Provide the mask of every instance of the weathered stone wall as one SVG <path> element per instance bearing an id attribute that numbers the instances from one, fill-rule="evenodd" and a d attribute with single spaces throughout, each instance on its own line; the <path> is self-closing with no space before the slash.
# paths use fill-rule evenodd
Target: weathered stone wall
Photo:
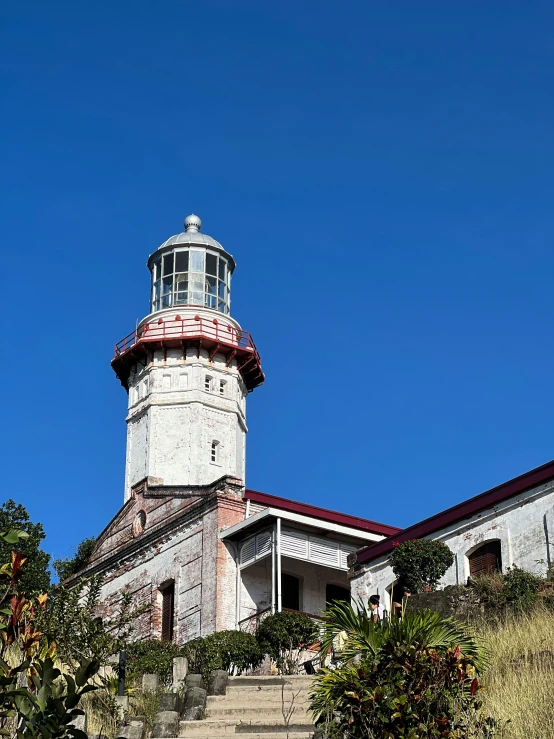
<path id="1" fill-rule="evenodd" d="M 132 487 L 145 477 L 155 477 L 163 485 L 208 485 L 225 474 L 244 479 L 245 440 L 246 430 L 246 391 L 234 359 L 227 368 L 224 355 L 217 354 L 210 360 L 207 351 L 188 348 L 185 357 L 180 349 L 168 349 L 165 358 L 161 351 L 155 352 L 153 359 L 146 367 L 139 365 L 129 378 L 129 399 L 126 465 L 125 500 L 130 499 Z M 213 441 L 217 442 L 217 459 L 212 459 L 211 448 Z"/>
<path id="2" fill-rule="evenodd" d="M 174 628 L 175 642 L 180 643 L 226 628 L 235 628 L 235 563 L 232 555 L 219 539 L 219 531 L 244 519 L 245 504 L 240 495 L 240 481 L 228 481 L 215 490 L 163 493 L 163 489 L 145 484 L 134 491 L 133 495 L 99 538 L 95 551 L 88 566 L 80 575 L 99 573 L 104 577 L 101 616 L 113 618 L 123 590 L 132 593 L 135 606 L 150 604 L 150 608 L 139 618 L 133 638 L 161 637 L 161 588 L 171 582 L 175 583 L 175 613 Z"/>
<path id="3" fill-rule="evenodd" d="M 503 571 L 514 565 L 537 574 L 545 575 L 549 564 L 554 561 L 554 482 L 551 481 L 504 501 L 492 508 L 484 510 L 472 517 L 435 532 L 428 538 L 442 541 L 455 553 L 455 562 L 439 584 L 439 588 L 466 583 L 470 573 L 468 556 L 479 546 L 489 540 L 500 540 Z M 350 574 L 353 597 L 366 599 L 373 593 L 380 594 L 385 606 L 390 609 L 390 592 L 395 578 L 388 555 L 371 562 Z"/>
<path id="4" fill-rule="evenodd" d="M 464 586 L 448 586 L 442 590 L 415 594 L 406 599 L 406 611 L 411 612 L 422 610 L 432 610 L 447 616 L 454 617 L 461 620 L 473 620 L 484 613 L 484 609 L 476 592 L 473 588 Z"/>

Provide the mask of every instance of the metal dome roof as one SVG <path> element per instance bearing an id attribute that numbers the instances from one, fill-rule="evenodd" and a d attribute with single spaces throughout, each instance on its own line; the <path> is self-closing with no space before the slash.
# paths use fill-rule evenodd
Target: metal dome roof
<path id="1" fill-rule="evenodd" d="M 196 231 L 190 231 L 190 230 L 172 236 L 160 245 L 159 249 L 161 249 L 171 245 L 185 245 L 196 244 L 204 246 L 211 246 L 221 250 L 225 251 L 224 247 L 218 242 L 210 236 Z"/>
<path id="2" fill-rule="evenodd" d="M 196 245 L 214 248 L 226 254 L 230 259 L 232 271 L 236 267 L 235 262 L 232 256 L 223 246 L 223 245 L 208 235 L 200 233 L 200 229 L 202 224 L 201 220 L 198 216 L 191 214 L 184 219 L 185 231 L 170 237 L 164 242 L 149 256 L 148 263 L 149 265 L 154 255 L 160 251 L 172 246 L 185 246 Z"/>

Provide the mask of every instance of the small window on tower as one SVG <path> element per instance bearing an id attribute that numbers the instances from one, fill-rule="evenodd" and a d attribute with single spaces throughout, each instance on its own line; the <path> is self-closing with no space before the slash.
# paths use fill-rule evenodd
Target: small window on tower
<path id="1" fill-rule="evenodd" d="M 218 464 L 219 462 L 219 442 L 215 440 L 211 442 L 211 462 L 214 463 Z"/>
<path id="2" fill-rule="evenodd" d="M 212 377 L 207 375 L 205 377 L 204 385 L 204 389 L 209 392 L 212 388 Z"/>
<path id="3" fill-rule="evenodd" d="M 222 380 L 220 380 L 219 387 L 219 392 L 221 396 L 224 396 L 225 395 L 226 383 L 227 385 L 226 381 Z"/>

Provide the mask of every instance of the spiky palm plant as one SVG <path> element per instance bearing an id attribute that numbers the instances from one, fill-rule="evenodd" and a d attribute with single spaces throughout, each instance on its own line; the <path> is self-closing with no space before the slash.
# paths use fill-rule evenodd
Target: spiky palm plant
<path id="1" fill-rule="evenodd" d="M 321 656 L 327 655 L 339 636 L 346 634 L 346 639 L 340 655 L 340 662 L 346 663 L 354 659 L 377 655 L 383 649 L 392 649 L 401 645 L 418 645 L 433 649 L 454 649 L 458 646 L 463 654 L 472 658 L 477 669 L 481 670 L 484 665 L 484 653 L 470 628 L 440 614 L 431 611 L 406 612 L 401 619 L 393 618 L 375 624 L 371 613 L 362 602 L 353 601 L 353 605 L 346 602 L 336 602 L 329 606 L 322 619 L 323 633 L 321 640 Z"/>
<path id="2" fill-rule="evenodd" d="M 460 717 L 470 706 L 470 714 L 477 716 L 480 710 L 475 695 L 479 686 L 477 677 L 485 662 L 483 650 L 472 632 L 465 626 L 431 611 L 416 612 L 375 624 L 371 613 L 362 602 L 351 604 L 342 602 L 331 605 L 324 615 L 321 648 L 322 657 L 327 655 L 339 636 L 343 642 L 335 669 L 325 669 L 318 675 L 312 695 L 312 707 L 316 720 L 330 722 L 348 737 L 433 737 L 436 730 L 462 726 Z M 486 732 L 473 734 L 464 724 L 465 736 L 487 736 Z"/>

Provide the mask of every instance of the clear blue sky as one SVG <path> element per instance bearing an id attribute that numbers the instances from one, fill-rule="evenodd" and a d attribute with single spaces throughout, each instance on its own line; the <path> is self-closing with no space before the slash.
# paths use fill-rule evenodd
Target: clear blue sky
<path id="1" fill-rule="evenodd" d="M 554 6 L 551 0 L 289 2 L 41 2 L 34 1 L 3 6 L 0 38 L 4 70 L 1 167 L 3 264 L 2 495 L 22 502 L 47 530 L 45 548 L 55 556 L 69 555 L 83 537 L 98 534 L 123 503 L 126 396 L 109 366 L 114 346 L 148 310 L 147 254 L 182 227 L 183 218 L 192 210 L 236 258 L 232 314 L 254 335 L 268 380 L 248 398 L 247 484 L 253 488 L 404 526 L 554 458 L 554 221 Z"/>

